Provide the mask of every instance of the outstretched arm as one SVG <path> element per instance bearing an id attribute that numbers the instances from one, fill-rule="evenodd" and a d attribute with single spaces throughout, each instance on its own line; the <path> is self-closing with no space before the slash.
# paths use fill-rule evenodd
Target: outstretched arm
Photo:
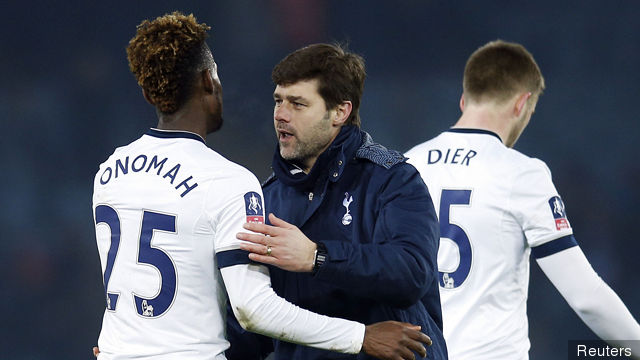
<path id="1" fill-rule="evenodd" d="M 640 342 L 623 343 L 622 340 L 640 340 L 640 326 L 618 296 L 597 274 L 590 265 L 583 252 L 577 245 L 570 248 L 546 257 L 538 258 L 537 262 L 545 274 L 559 291 L 578 316 L 602 339 L 614 345 L 632 348 L 633 355 L 640 356 Z"/>

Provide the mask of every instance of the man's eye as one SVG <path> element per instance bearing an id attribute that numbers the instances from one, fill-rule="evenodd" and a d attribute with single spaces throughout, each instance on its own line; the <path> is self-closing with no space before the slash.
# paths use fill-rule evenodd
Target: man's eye
<path id="1" fill-rule="evenodd" d="M 276 105 L 280 105 L 282 102 L 282 100 L 280 99 L 275 99 L 274 101 Z"/>
<path id="2" fill-rule="evenodd" d="M 307 105 L 297 102 L 293 102 L 293 105 L 297 108 L 301 108 L 306 106 Z"/>

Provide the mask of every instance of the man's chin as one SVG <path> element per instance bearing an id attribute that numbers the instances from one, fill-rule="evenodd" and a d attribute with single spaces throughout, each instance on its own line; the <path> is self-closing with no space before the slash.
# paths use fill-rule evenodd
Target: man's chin
<path id="1" fill-rule="evenodd" d="M 289 151 L 287 151 L 281 147 L 280 150 L 280 156 L 285 160 L 291 163 L 297 164 L 302 160 L 295 154 L 293 154 Z"/>
<path id="2" fill-rule="evenodd" d="M 295 159 L 295 157 L 293 156 L 287 151 L 283 149 L 281 143 L 280 146 L 280 155 L 283 159 L 287 161 L 291 161 Z"/>

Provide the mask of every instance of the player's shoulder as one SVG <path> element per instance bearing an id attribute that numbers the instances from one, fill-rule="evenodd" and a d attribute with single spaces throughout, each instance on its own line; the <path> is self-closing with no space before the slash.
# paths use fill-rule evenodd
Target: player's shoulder
<path id="1" fill-rule="evenodd" d="M 194 144 L 195 147 L 188 150 L 187 156 L 183 159 L 193 163 L 204 172 L 213 174 L 217 177 L 223 176 L 224 177 L 254 177 L 253 173 L 243 166 L 233 161 L 228 159 L 223 155 L 203 144 Z"/>
<path id="2" fill-rule="evenodd" d="M 243 166 L 228 159 L 211 149 L 208 155 L 210 158 L 207 163 L 198 169 L 202 185 L 206 195 L 203 197 L 207 211 L 211 211 L 215 213 L 234 204 L 243 197 L 248 201 L 246 197 L 252 195 L 261 200 L 262 192 L 259 181 L 253 173 Z"/>
<path id="3" fill-rule="evenodd" d="M 437 143 L 442 134 L 440 134 L 433 138 L 418 144 L 414 146 L 405 152 L 405 156 L 409 158 L 409 159 L 422 157 L 426 155 L 429 149 L 432 149 Z"/>
<path id="4" fill-rule="evenodd" d="M 259 182 L 256 176 L 248 169 L 242 165 L 228 159 L 222 155 L 211 149 L 209 149 L 209 159 L 204 166 L 202 170 L 217 180 L 231 184 L 235 187 L 253 186 L 257 184 L 259 187 Z"/>
<path id="5" fill-rule="evenodd" d="M 246 181 L 252 184 L 260 184 L 255 174 L 245 167 L 244 166 L 229 160 L 225 159 L 226 160 L 225 167 L 225 171 L 227 171 L 229 176 L 239 181 Z"/>
<path id="6" fill-rule="evenodd" d="M 97 174 L 101 173 L 103 168 L 108 166 L 114 162 L 116 158 L 119 158 L 123 154 L 130 152 L 131 149 L 136 147 L 136 143 L 140 141 L 140 137 L 128 144 L 116 147 L 111 154 L 107 156 L 105 160 L 99 164 Z"/>
<path id="7" fill-rule="evenodd" d="M 546 164 L 543 160 L 537 158 L 531 157 L 519 151 L 509 147 L 505 153 L 505 160 L 509 162 L 511 166 L 522 172 L 526 173 L 531 172 L 544 172 L 550 174 L 550 170 Z"/>

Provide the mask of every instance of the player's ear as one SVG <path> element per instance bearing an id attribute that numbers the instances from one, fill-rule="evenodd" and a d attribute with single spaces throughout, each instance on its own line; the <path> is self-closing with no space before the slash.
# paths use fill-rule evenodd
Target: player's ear
<path id="1" fill-rule="evenodd" d="M 460 108 L 461 112 L 464 112 L 465 107 L 465 103 L 464 92 L 461 96 L 459 103 Z"/>
<path id="2" fill-rule="evenodd" d="M 211 94 L 215 91 L 215 87 L 213 83 L 213 77 L 210 70 L 206 69 L 202 71 L 201 75 L 201 79 L 204 90 L 208 93 Z"/>
<path id="3" fill-rule="evenodd" d="M 145 100 L 150 104 L 155 106 L 154 102 L 152 100 L 148 94 L 145 90 L 146 89 L 142 89 L 142 93 Z"/>
<path id="4" fill-rule="evenodd" d="M 340 104 L 335 107 L 336 115 L 332 121 L 332 125 L 337 126 L 343 126 L 346 122 L 350 115 L 352 111 L 352 105 L 351 101 L 344 101 Z"/>
<path id="5" fill-rule="evenodd" d="M 526 104 L 528 99 L 532 96 L 532 92 L 527 92 L 518 96 L 517 100 L 515 104 L 514 111 L 516 116 L 520 116 Z"/>

